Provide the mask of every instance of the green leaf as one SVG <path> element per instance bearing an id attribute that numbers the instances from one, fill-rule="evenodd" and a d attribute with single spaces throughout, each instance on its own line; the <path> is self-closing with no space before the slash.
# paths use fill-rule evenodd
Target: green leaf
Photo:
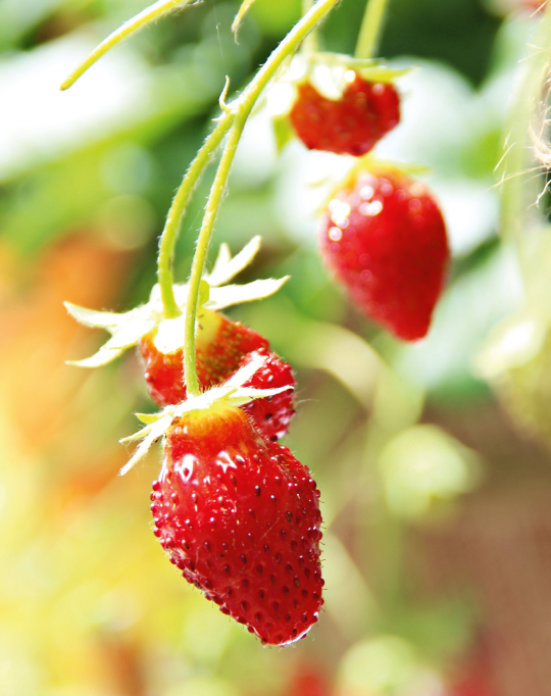
<path id="1" fill-rule="evenodd" d="M 375 66 L 357 69 L 357 71 L 362 78 L 371 82 L 386 83 L 392 83 L 396 79 L 411 72 L 412 68 L 397 69 L 379 65 L 381 66 Z"/>
<path id="2" fill-rule="evenodd" d="M 285 146 L 295 137 L 295 132 L 287 115 L 277 116 L 272 118 L 272 126 L 276 147 L 277 153 L 280 154 Z"/>

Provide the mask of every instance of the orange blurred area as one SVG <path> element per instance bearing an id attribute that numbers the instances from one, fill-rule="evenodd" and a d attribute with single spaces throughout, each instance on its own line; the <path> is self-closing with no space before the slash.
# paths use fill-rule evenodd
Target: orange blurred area
<path id="1" fill-rule="evenodd" d="M 130 257 L 93 240 L 93 234 L 79 233 L 48 249 L 35 265 L 28 267 L 5 245 L 0 252 L 3 261 L 1 319 L 4 330 L 0 343 L 0 379 L 2 383 L 2 407 L 22 448 L 36 451 L 60 442 L 77 423 L 79 413 L 70 405 L 78 401 L 79 391 L 83 389 L 87 376 L 64 363 L 86 348 L 90 341 L 89 331 L 77 324 L 66 312 L 63 302 L 68 298 L 84 305 L 105 306 L 114 301 Z"/>

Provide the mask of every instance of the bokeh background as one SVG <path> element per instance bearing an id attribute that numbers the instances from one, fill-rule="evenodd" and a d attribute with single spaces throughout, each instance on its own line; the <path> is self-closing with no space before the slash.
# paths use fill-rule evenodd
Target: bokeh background
<path id="1" fill-rule="evenodd" d="M 226 240 L 235 252 L 256 233 L 265 238 L 260 256 L 245 278 L 291 274 L 292 279 L 276 297 L 230 313 L 264 334 L 297 371 L 298 412 L 285 443 L 310 467 L 323 493 L 325 608 L 307 639 L 283 649 L 264 647 L 183 581 L 152 535 L 148 491 L 161 463 L 159 450 L 123 478 L 117 475 L 130 453 L 117 441 L 137 428 L 133 412 L 152 410 L 134 353 L 92 373 L 64 364 L 92 353 L 105 336 L 78 326 L 65 312 L 62 301 L 122 311 L 146 300 L 154 282 L 157 239 L 175 188 L 215 117 L 225 74 L 239 90 L 300 14 L 300 0 L 256 0 L 235 44 L 229 28 L 239 2 L 208 0 L 163 20 L 116 48 L 66 93 L 58 92 L 61 81 L 107 33 L 144 7 L 144 0 L 2 0 L 0 7 L 0 563 L 0 691 L 7 696 L 543 696 L 551 694 L 551 472 L 551 354 L 546 176 L 545 73 L 530 74 L 530 54 L 544 62 L 541 15 L 531 3 L 472 0 L 392 0 L 380 52 L 395 66 L 416 66 L 398 82 L 403 98 L 403 123 L 376 148 L 379 157 L 428 167 L 422 176 L 437 194 L 449 226 L 454 263 L 428 339 L 402 346 L 358 314 L 331 280 L 315 251 L 318 208 L 348 164 L 336 156 L 308 152 L 294 141 L 278 157 L 263 107 L 248 124 L 217 226 L 213 249 Z M 352 52 L 364 3 L 344 0 L 323 28 L 324 47 L 344 53 Z M 189 209 L 178 246 L 177 277 L 185 280 L 210 179 L 209 170 Z M 510 158 L 498 169 L 504 147 Z"/>

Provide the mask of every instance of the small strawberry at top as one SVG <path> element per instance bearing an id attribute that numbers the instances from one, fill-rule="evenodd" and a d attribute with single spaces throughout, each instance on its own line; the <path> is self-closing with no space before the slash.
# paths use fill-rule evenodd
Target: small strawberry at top
<path id="1" fill-rule="evenodd" d="M 400 122 L 400 98 L 393 82 L 407 73 L 407 69 L 394 68 L 372 59 L 361 59 L 333 53 L 308 52 L 294 56 L 282 73 L 275 79 L 266 96 L 266 106 L 271 117 L 276 145 L 279 150 L 297 135 L 308 148 L 359 157 L 369 152 L 379 140 Z"/>
<path id="2" fill-rule="evenodd" d="M 188 410 L 171 419 L 165 430 L 164 458 L 162 470 L 151 495 L 155 535 L 185 578 L 196 586 L 225 613 L 244 624 L 265 643 L 284 645 L 302 638 L 316 621 L 323 601 L 319 543 L 321 538 L 318 490 L 307 469 L 285 448 L 260 436 L 243 410 L 218 399 L 205 407 Z"/>
<path id="3" fill-rule="evenodd" d="M 322 256 L 339 281 L 343 283 L 352 300 L 360 311 L 405 341 L 423 338 L 428 332 L 434 307 L 441 292 L 449 256 L 445 224 L 441 213 L 430 191 L 422 184 L 412 180 L 396 170 L 382 169 L 371 173 L 364 171 L 355 172 L 348 183 L 331 199 L 320 228 L 319 239 Z"/>
<path id="4" fill-rule="evenodd" d="M 309 81 L 298 85 L 298 95 L 289 115 L 290 120 L 297 135 L 307 148 L 357 156 L 363 155 L 370 151 L 379 140 L 400 122 L 400 106 L 398 93 L 391 83 L 375 82 L 364 79 L 356 72 L 351 71 L 347 72 L 347 85 L 339 99 L 325 98 Z"/>

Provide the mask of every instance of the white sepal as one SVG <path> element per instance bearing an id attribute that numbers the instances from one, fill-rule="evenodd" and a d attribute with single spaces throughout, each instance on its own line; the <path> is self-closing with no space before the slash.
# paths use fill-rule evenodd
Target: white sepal
<path id="1" fill-rule="evenodd" d="M 211 273 L 206 275 L 205 278 L 211 287 L 218 287 L 230 281 L 250 264 L 260 249 L 261 243 L 261 237 L 257 235 L 250 240 L 245 246 L 233 259 L 226 244 L 222 244 L 217 258 Z"/>
<path id="2" fill-rule="evenodd" d="M 266 363 L 266 356 L 256 352 L 247 363 L 226 380 L 224 386 L 233 388 L 242 386 L 253 377 L 258 370 Z"/>
<path id="3" fill-rule="evenodd" d="M 68 362 L 81 367 L 97 367 L 108 363 L 118 357 L 125 350 L 137 344 L 147 334 L 154 332 L 153 342 L 156 348 L 163 353 L 167 354 L 175 352 L 183 347 L 184 339 L 185 310 L 188 293 L 188 284 L 179 283 L 173 286 L 176 302 L 183 314 L 173 319 L 165 319 L 160 289 L 158 283 L 153 287 L 147 303 L 124 313 L 106 312 L 91 310 L 68 302 L 64 303 L 68 311 L 79 323 L 92 328 L 101 328 L 111 333 L 111 338 L 93 355 L 85 359 Z M 240 285 L 225 285 L 250 264 L 260 248 L 261 240 L 260 236 L 254 236 L 233 259 L 226 244 L 222 244 L 212 272 L 201 281 L 205 287 L 203 306 L 208 310 L 216 311 L 238 304 L 268 297 L 279 290 L 289 277 L 278 279 L 263 279 Z"/>
<path id="4" fill-rule="evenodd" d="M 69 365 L 86 368 L 93 368 L 105 365 L 111 362 L 121 355 L 124 352 L 125 348 L 116 345 L 118 342 L 111 338 L 105 344 L 101 346 L 99 350 L 90 357 L 78 360 L 65 361 Z"/>
<path id="5" fill-rule="evenodd" d="M 161 352 L 165 354 L 173 353 L 182 348 L 185 329 L 185 317 L 183 314 L 178 317 L 171 319 L 162 319 L 157 326 L 157 331 L 154 337 L 153 342 L 154 346 Z"/>
<path id="6" fill-rule="evenodd" d="M 265 362 L 268 356 L 263 355 L 255 355 L 250 362 L 239 370 L 223 384 L 212 388 L 195 397 L 191 397 L 175 405 L 169 405 L 159 412 L 152 414 L 136 414 L 139 420 L 145 424 L 138 432 L 119 440 L 123 444 L 142 440 L 131 458 L 120 471 L 120 475 L 126 474 L 139 460 L 145 456 L 155 441 L 164 435 L 174 420 L 194 411 L 208 410 L 217 404 L 224 404 L 230 406 L 241 406 L 255 400 L 272 396 L 294 388 L 294 384 L 277 388 L 267 389 L 258 389 L 242 386 L 245 382 L 249 381 Z"/>
<path id="7" fill-rule="evenodd" d="M 127 349 L 135 345 L 145 335 L 154 329 L 157 324 L 157 318 L 147 304 L 128 312 L 119 314 L 106 312 L 97 312 L 66 303 L 68 311 L 80 322 L 92 328 L 100 328 L 108 330 L 112 335 L 100 348 L 97 352 L 88 358 L 75 361 L 69 361 L 69 363 L 80 367 L 92 368 L 107 364 L 119 356 Z"/>
<path id="8" fill-rule="evenodd" d="M 258 389 L 250 387 L 241 387 L 230 393 L 225 400 L 229 405 L 236 406 L 241 406 L 258 399 L 274 396 L 290 389 L 295 389 L 291 384 L 283 387 L 268 389 Z"/>
<path id="9" fill-rule="evenodd" d="M 221 271 L 231 260 L 231 254 L 230 249 L 227 243 L 223 242 L 220 246 L 218 254 L 214 263 L 213 268 L 211 272 L 208 277 L 212 278 L 217 276 Z"/>
<path id="10" fill-rule="evenodd" d="M 130 459 L 121 469 L 119 473 L 122 476 L 132 469 L 137 462 L 145 456 L 155 441 L 161 437 L 166 432 L 172 421 L 172 417 L 167 414 L 152 423 L 133 435 L 121 440 L 123 444 L 143 438 Z"/>
<path id="11" fill-rule="evenodd" d="M 238 285 L 237 284 L 211 288 L 210 297 L 208 301 L 204 305 L 206 309 L 219 310 L 235 305 L 266 298 L 274 294 L 289 280 L 290 276 L 285 276 L 279 279 L 259 279 L 246 284 Z"/>
<path id="12" fill-rule="evenodd" d="M 93 328 L 103 328 L 109 330 L 117 327 L 121 321 L 121 318 L 127 315 L 128 313 L 107 312 L 88 309 L 74 304 L 70 302 L 63 302 L 64 305 L 71 316 L 77 320 L 81 324 Z"/>

